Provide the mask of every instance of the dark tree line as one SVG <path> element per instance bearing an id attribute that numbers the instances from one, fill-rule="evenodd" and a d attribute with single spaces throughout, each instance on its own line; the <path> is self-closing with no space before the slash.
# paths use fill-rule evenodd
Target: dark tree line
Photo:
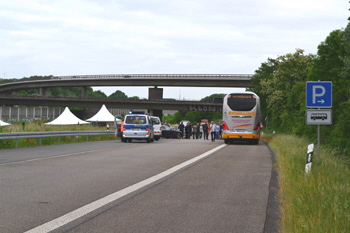
<path id="1" fill-rule="evenodd" d="M 179 111 L 174 114 L 175 115 L 167 116 L 163 116 L 163 121 L 169 123 L 174 124 L 178 124 L 183 120 L 187 120 L 193 123 L 194 124 L 200 123 L 202 118 L 203 119 L 207 119 L 210 121 L 214 121 L 218 122 L 222 120 L 222 112 L 210 112 L 190 111 Z M 206 102 L 210 102 L 212 103 L 214 98 L 221 98 L 225 97 L 226 94 L 213 94 L 211 95 L 203 98 L 199 101 Z"/>
<path id="2" fill-rule="evenodd" d="M 305 55 L 303 49 L 298 49 L 293 53 L 286 54 L 275 59 L 270 58 L 256 70 L 253 80 L 255 87 L 251 89 L 260 96 L 262 104 L 262 110 L 268 121 L 268 125 L 271 130 L 275 130 L 279 132 L 289 133 L 306 136 L 312 139 L 317 138 L 317 126 L 305 124 L 305 90 L 307 81 L 332 81 L 333 89 L 333 104 L 332 108 L 333 116 L 333 125 L 321 125 L 321 138 L 322 142 L 339 148 L 348 155 L 350 154 L 350 87 L 350 22 L 345 29 L 335 30 L 330 33 L 324 41 L 319 44 L 317 54 L 313 54 Z"/>
<path id="3" fill-rule="evenodd" d="M 49 96 L 54 97 L 78 97 L 76 98 L 82 97 L 83 89 L 82 87 L 59 87 L 55 88 L 48 88 L 48 92 Z M 127 99 L 128 97 L 125 93 L 119 90 L 116 90 L 115 92 L 108 96 L 103 92 L 99 90 L 95 91 L 90 87 L 86 87 L 86 97 L 89 98 L 110 98 L 123 99 Z M 30 77 L 25 77 L 21 79 L 0 79 L 0 82 L 16 81 L 21 80 L 21 81 L 30 80 L 50 79 L 53 76 L 32 76 Z M 28 96 L 37 94 L 41 93 L 39 89 L 31 89 L 27 90 L 20 90 L 17 94 L 21 96 Z M 137 97 L 131 97 L 134 98 L 139 98 Z"/>

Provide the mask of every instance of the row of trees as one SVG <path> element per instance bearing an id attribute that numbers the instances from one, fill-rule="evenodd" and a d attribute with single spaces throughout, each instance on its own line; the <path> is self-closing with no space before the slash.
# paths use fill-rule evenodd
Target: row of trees
<path id="1" fill-rule="evenodd" d="M 62 87 L 59 87 L 55 88 L 48 88 L 49 96 L 54 97 L 78 97 L 76 98 L 82 97 L 82 93 L 83 93 L 82 87 L 68 87 L 60 88 Z M 90 87 L 86 87 L 86 97 L 89 98 L 108 98 L 121 99 L 125 99 L 129 98 L 125 93 L 119 90 L 116 90 L 115 92 L 108 96 L 103 92 L 99 90 L 95 91 Z M 17 94 L 21 96 L 26 96 L 35 95 L 40 93 L 39 89 L 31 89 L 27 90 L 20 90 Z M 25 81 L 26 80 L 33 80 L 48 79 L 53 76 L 32 76 L 30 77 L 25 77 L 19 80 Z M 0 82 L 18 81 L 17 80 L 17 79 L 0 79 Z M 130 97 L 134 99 L 136 98 L 139 99 L 139 97 Z"/>
<path id="2" fill-rule="evenodd" d="M 58 87 L 56 88 L 49 88 L 48 91 L 49 92 L 49 96 L 56 97 L 78 97 L 76 98 L 82 97 L 82 87 L 68 87 L 60 88 L 62 87 Z M 115 92 L 108 96 L 103 92 L 99 90 L 95 91 L 90 87 L 86 87 L 86 97 L 91 98 L 106 98 L 121 99 L 125 99 L 129 98 L 125 93 L 119 90 L 116 90 Z M 31 89 L 27 90 L 20 90 L 17 94 L 21 96 L 26 96 L 35 95 L 40 93 L 39 89 Z M 35 76 L 21 78 L 20 80 L 22 81 L 31 80 L 44 80 L 49 79 L 53 76 L 39 76 L 35 75 Z M 0 79 L 0 82 L 5 82 L 18 81 L 18 79 Z M 129 97 L 135 99 L 139 99 L 139 97 L 135 96 L 133 97 Z"/>
<path id="3" fill-rule="evenodd" d="M 203 119 L 208 119 L 209 121 L 213 121 L 218 122 L 222 120 L 222 112 L 206 112 L 186 111 L 179 111 L 174 114 L 175 115 L 163 116 L 163 121 L 168 123 L 175 124 L 179 124 L 181 120 L 187 120 L 193 123 L 194 124 L 200 123 L 202 118 Z M 213 94 L 211 95 L 203 98 L 199 101 L 206 102 L 213 102 L 214 98 L 224 98 L 226 94 Z"/>
<path id="4" fill-rule="evenodd" d="M 280 56 L 275 59 L 270 58 L 257 69 L 252 81 L 255 86 L 252 90 L 260 96 L 262 104 L 262 110 L 267 119 L 269 128 L 277 131 L 306 136 L 313 139 L 317 136 L 317 127 L 305 124 L 305 90 L 307 81 L 332 81 L 333 87 L 333 124 L 329 126 L 325 125 L 321 127 L 321 136 L 322 142 L 338 147 L 349 155 L 350 142 L 348 139 L 350 135 L 350 22 L 345 29 L 332 31 L 325 40 L 318 47 L 317 55 L 310 54 L 305 56 L 303 49 L 298 49 L 293 53 Z"/>

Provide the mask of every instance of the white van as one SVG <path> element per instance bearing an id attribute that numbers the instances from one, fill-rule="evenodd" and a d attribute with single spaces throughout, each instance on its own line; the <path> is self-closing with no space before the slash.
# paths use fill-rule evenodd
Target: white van
<path id="1" fill-rule="evenodd" d="M 154 134 L 154 138 L 157 142 L 159 140 L 162 134 L 161 126 L 161 122 L 159 117 L 153 116 L 151 116 L 151 118 L 153 125 Z"/>

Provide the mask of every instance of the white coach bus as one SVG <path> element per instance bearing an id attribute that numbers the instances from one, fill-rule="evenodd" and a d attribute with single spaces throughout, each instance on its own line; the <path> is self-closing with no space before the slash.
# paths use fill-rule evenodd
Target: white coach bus
<path id="1" fill-rule="evenodd" d="M 248 141 L 253 144 L 258 144 L 260 139 L 260 131 L 262 127 L 261 118 L 260 99 L 255 93 L 246 91 L 246 92 L 235 93 L 231 93 L 225 96 L 223 102 L 223 120 L 227 125 L 226 129 L 222 129 L 222 137 L 226 144 L 232 143 L 235 141 Z"/>

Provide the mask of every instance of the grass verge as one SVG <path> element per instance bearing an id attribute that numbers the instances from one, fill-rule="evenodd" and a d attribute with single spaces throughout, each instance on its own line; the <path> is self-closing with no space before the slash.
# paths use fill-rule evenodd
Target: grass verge
<path id="1" fill-rule="evenodd" d="M 28 123 L 23 124 L 21 123 L 13 124 L 9 126 L 4 126 L 0 127 L 0 133 L 23 132 L 34 132 L 57 131 L 102 131 L 107 129 L 105 127 L 101 127 L 90 125 L 68 125 L 60 126 L 44 125 L 44 123 L 40 121 L 35 121 Z M 94 136 L 65 136 L 59 137 L 41 138 L 41 146 L 47 145 L 62 144 L 80 142 L 93 141 L 114 140 L 117 138 L 113 135 L 98 135 Z M 27 139 L 18 139 L 18 147 L 34 147 L 39 145 L 39 142 L 37 138 L 29 138 Z M 0 149 L 6 149 L 15 148 L 16 140 L 14 139 L 9 139 L 7 140 L 0 140 Z"/>
<path id="2" fill-rule="evenodd" d="M 312 143 L 306 139 L 295 136 L 285 135 L 278 135 L 273 137 L 266 135 L 263 140 L 267 141 L 276 154 L 277 162 L 277 169 L 279 176 L 279 193 L 281 216 L 280 233 L 302 233 L 306 232 L 311 233 L 333 233 L 350 232 L 350 171 L 349 160 L 340 156 L 335 149 L 321 147 L 320 164 L 316 158 L 317 152 L 315 148 L 311 172 L 306 176 L 305 169 L 307 146 Z"/>

